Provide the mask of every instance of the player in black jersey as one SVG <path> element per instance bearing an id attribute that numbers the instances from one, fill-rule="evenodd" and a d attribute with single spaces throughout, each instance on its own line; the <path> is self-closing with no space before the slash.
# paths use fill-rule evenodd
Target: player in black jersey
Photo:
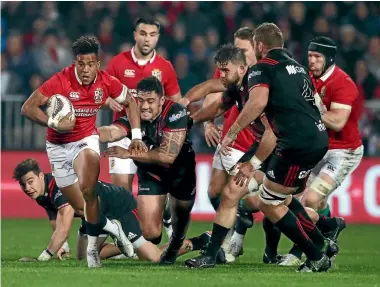
<path id="1" fill-rule="evenodd" d="M 281 32 L 275 24 L 264 23 L 256 29 L 254 38 L 256 57 L 261 60 L 250 71 L 248 77 L 249 87 L 249 98 L 238 118 L 232 126 L 222 143 L 222 149 L 226 149 L 233 141 L 241 129 L 249 125 L 254 121 L 265 111 L 277 139 L 277 146 L 268 165 L 264 182 L 260 187 L 260 208 L 269 219 L 278 226 L 280 230 L 303 249 L 308 258 L 305 265 L 301 266 L 301 271 L 323 271 L 328 269 L 331 265 L 329 258 L 323 252 L 326 247 L 325 239 L 313 223 L 300 203 L 296 200 L 290 200 L 292 212 L 284 203 L 297 188 L 304 183 L 310 171 L 326 153 L 328 145 L 326 129 L 321 121 L 320 115 L 315 103 L 312 83 L 305 69 L 296 62 L 290 56 L 283 48 L 283 38 Z M 206 255 L 187 261 L 188 267 L 212 267 L 214 263 L 215 251 L 222 239 L 228 231 L 230 224 L 219 225 L 214 223 L 213 234 Z"/>
<path id="2" fill-rule="evenodd" d="M 54 231 L 47 248 L 41 254 L 38 258 L 22 258 L 21 261 L 48 261 L 55 253 L 61 259 L 68 255 L 69 247 L 66 241 L 68 237 L 74 217 L 80 217 L 84 214 L 77 214 L 57 186 L 54 177 L 50 174 L 44 174 L 41 170 L 37 161 L 33 159 L 26 159 L 17 165 L 14 171 L 14 178 L 19 182 L 20 186 L 27 196 L 33 199 L 46 210 L 51 226 Z M 98 181 L 96 185 L 96 192 L 100 201 L 100 208 L 103 214 L 109 219 L 119 221 L 123 231 L 127 236 L 140 259 L 158 262 L 163 251 L 167 244 L 161 247 L 160 249 L 150 242 L 145 240 L 142 234 L 137 216 L 137 203 L 132 193 L 122 187 L 107 183 Z M 206 232 L 200 236 L 188 239 L 184 243 L 179 251 L 178 256 L 193 250 L 200 250 L 208 241 L 210 235 Z M 108 234 L 105 232 L 98 240 L 98 246 L 102 260 L 120 254 L 120 249 L 113 244 L 105 243 Z M 77 259 L 81 260 L 86 257 L 87 239 L 86 227 L 82 219 L 82 223 L 79 230 L 77 245 Z"/>
<path id="3" fill-rule="evenodd" d="M 155 77 L 149 77 L 140 81 L 137 86 L 137 98 L 139 102 L 141 115 L 142 135 L 143 142 L 149 147 L 149 152 L 141 154 L 131 154 L 128 150 L 115 146 L 106 150 L 105 155 L 109 157 L 132 158 L 138 168 L 137 172 L 139 181 L 138 202 L 139 217 L 144 235 L 147 239 L 158 244 L 161 237 L 162 216 L 167 192 L 170 194 L 173 232 L 169 246 L 162 257 L 161 264 L 174 264 L 177 251 L 182 244 L 190 221 L 190 213 L 194 203 L 196 189 L 195 154 L 188 136 L 188 129 L 189 119 L 186 109 L 181 105 L 172 101 L 165 99 L 161 82 Z M 127 117 L 122 117 L 109 126 L 99 128 L 100 142 L 112 142 L 131 135 L 131 127 Z M 149 228 L 157 230 L 155 237 L 152 238 Z"/>

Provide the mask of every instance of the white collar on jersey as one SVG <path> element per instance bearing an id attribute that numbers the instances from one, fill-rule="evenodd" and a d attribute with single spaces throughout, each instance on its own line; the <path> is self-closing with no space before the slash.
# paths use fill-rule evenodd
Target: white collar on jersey
<path id="1" fill-rule="evenodd" d="M 319 78 L 324 82 L 331 76 L 335 69 L 335 65 L 334 65 L 332 66 L 331 67 L 330 71 L 329 71 L 326 73 L 321 77 Z"/>
<path id="2" fill-rule="evenodd" d="M 77 80 L 80 85 L 84 85 L 83 84 L 79 77 L 77 72 L 76 67 L 74 67 L 75 75 L 75 76 Z M 96 76 L 93 82 L 94 83 L 96 83 L 97 77 L 97 73 Z"/>
<path id="3" fill-rule="evenodd" d="M 146 65 L 148 62 L 151 63 L 155 60 L 156 55 L 156 51 L 154 49 L 153 52 L 153 57 L 152 55 L 151 59 L 147 60 L 139 60 L 136 56 L 134 52 L 134 47 L 132 47 L 131 52 L 132 57 L 134 61 L 135 62 L 142 66 Z"/>

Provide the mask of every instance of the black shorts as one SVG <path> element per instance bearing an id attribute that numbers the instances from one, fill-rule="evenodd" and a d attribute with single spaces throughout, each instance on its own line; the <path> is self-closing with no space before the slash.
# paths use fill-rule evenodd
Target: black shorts
<path id="1" fill-rule="evenodd" d="M 311 150 L 307 153 L 303 153 L 306 155 L 301 156 L 302 153 L 296 152 L 292 150 L 282 150 L 276 147 L 276 149 L 270 158 L 267 166 L 265 172 L 267 178 L 274 182 L 282 185 L 288 187 L 300 187 L 304 188 L 308 179 L 309 175 L 311 171 L 318 163 L 323 158 L 327 151 L 328 150 L 324 148 L 316 150 Z"/>
<path id="2" fill-rule="evenodd" d="M 126 213 L 118 219 L 120 222 L 122 226 L 122 228 L 125 234 L 131 243 L 133 243 L 137 240 L 143 236 L 142 233 L 138 220 L 137 209 L 132 210 Z"/>
<path id="3" fill-rule="evenodd" d="M 138 183 L 139 184 L 138 195 L 165 195 L 168 193 L 178 200 L 184 200 L 186 201 L 195 199 L 196 193 L 196 180 L 195 167 L 193 170 L 189 170 L 183 174 L 179 173 L 175 176 L 168 177 L 164 178 L 159 178 L 147 172 L 138 172 Z"/>

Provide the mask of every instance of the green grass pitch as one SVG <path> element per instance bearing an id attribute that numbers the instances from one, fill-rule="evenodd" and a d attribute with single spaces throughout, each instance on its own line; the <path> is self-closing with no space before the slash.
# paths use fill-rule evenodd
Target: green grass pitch
<path id="1" fill-rule="evenodd" d="M 228 286 L 284 286 L 380 286 L 380 226 L 350 225 L 341 235 L 339 243 L 341 252 L 338 256 L 335 267 L 327 273 L 311 274 L 301 274 L 294 272 L 295 268 L 263 265 L 261 260 L 263 255 L 264 237 L 261 224 L 256 224 L 253 229 L 248 231 L 245 241 L 244 255 L 239 258 L 237 262 L 230 265 L 219 266 L 213 269 L 193 270 L 186 269 L 183 264 L 184 260 L 198 254 L 194 253 L 180 258 L 174 267 L 162 267 L 145 262 L 141 262 L 134 260 L 103 260 L 104 269 L 88 269 L 84 261 L 80 262 L 73 259 L 62 261 L 56 259 L 42 263 L 26 263 L 18 262 L 19 257 L 37 257 L 47 245 L 51 232 L 50 227 L 47 220 L 2 220 L 1 256 L 2 286 L 6 287 L 41 286 L 60 286 L 64 287 L 77 286 L 83 287 L 88 286 L 133 286 L 154 287 L 163 286 L 167 287 Z M 210 223 L 192 223 L 189 230 L 188 235 L 192 237 L 212 228 Z M 69 241 L 72 251 L 72 257 L 75 253 L 75 241 L 79 222 L 75 221 Z M 283 237 L 280 246 L 280 252 L 285 253 L 290 246 L 290 241 Z"/>

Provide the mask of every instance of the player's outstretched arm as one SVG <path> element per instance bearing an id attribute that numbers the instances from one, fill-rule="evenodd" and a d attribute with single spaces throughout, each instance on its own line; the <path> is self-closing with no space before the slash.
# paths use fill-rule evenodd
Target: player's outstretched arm
<path id="1" fill-rule="evenodd" d="M 117 141 L 127 136 L 128 133 L 126 129 L 118 125 L 111 124 L 113 125 L 99 127 L 98 129 L 99 135 L 99 141 L 103 143 L 112 142 Z"/>
<path id="2" fill-rule="evenodd" d="M 189 104 L 200 100 L 204 98 L 208 95 L 212 93 L 216 93 L 225 91 L 226 89 L 223 85 L 220 79 L 211 79 L 207 81 L 200 84 L 199 84 L 188 91 L 188 92 L 185 96 L 185 97 L 178 102 L 186 107 Z"/>
<path id="3" fill-rule="evenodd" d="M 66 205 L 59 209 L 58 212 L 56 222 L 56 228 L 51 238 L 47 248 L 41 254 L 38 259 L 40 261 L 46 261 L 50 259 L 53 255 L 53 254 L 57 253 L 66 241 L 69 235 L 74 215 L 74 210 L 70 205 Z"/>
<path id="4" fill-rule="evenodd" d="M 192 120 L 193 118 L 194 123 L 198 123 L 203 122 L 214 119 L 222 114 L 227 110 L 219 98 L 205 107 L 203 107 L 198 111 L 191 116 Z"/>
<path id="5" fill-rule="evenodd" d="M 22 106 L 21 110 L 21 114 L 40 125 L 44 126 L 48 126 L 48 116 L 44 113 L 40 107 L 46 104 L 49 98 L 43 95 L 39 90 L 35 90 Z"/>

